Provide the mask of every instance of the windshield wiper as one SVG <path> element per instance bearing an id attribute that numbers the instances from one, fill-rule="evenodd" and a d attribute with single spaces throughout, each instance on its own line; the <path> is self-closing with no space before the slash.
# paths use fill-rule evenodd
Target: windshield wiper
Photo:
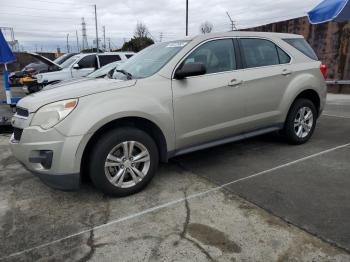
<path id="1" fill-rule="evenodd" d="M 119 72 L 127 76 L 127 79 L 130 80 L 132 79 L 132 74 L 122 69 L 116 69 L 116 72 Z"/>

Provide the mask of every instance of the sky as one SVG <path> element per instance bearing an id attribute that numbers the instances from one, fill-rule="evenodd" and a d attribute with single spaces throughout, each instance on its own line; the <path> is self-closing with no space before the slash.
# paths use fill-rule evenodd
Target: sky
<path id="1" fill-rule="evenodd" d="M 51 51 L 59 47 L 65 53 L 67 34 L 71 51 L 76 51 L 77 47 L 76 32 L 77 30 L 79 46 L 82 37 L 81 28 L 81 18 L 84 17 L 87 27 L 88 44 L 92 46 L 95 36 L 94 3 L 97 7 L 98 27 L 99 38 L 103 36 L 103 26 L 105 26 L 106 43 L 110 39 L 112 48 L 120 47 L 124 41 L 132 38 L 137 21 L 143 22 L 148 28 L 151 36 L 155 41 L 159 41 L 162 33 L 162 41 L 173 40 L 185 36 L 185 16 L 186 0 L 85 0 L 0 0 L 1 5 L 0 14 L 0 27 L 13 27 L 15 36 L 20 44 L 20 48 L 29 51 Z M 226 14 L 226 10 L 236 22 L 237 29 L 241 29 L 256 26 L 303 16 L 322 0 L 204 0 L 189 0 L 189 35 L 199 35 L 199 27 L 203 22 L 208 21 L 213 24 L 213 32 L 230 31 L 230 21 Z M 4 36 L 9 39 L 9 33 Z"/>

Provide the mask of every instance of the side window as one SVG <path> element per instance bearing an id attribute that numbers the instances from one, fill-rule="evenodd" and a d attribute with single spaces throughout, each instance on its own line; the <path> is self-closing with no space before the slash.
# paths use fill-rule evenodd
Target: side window
<path id="1" fill-rule="evenodd" d="M 125 55 L 127 59 L 131 58 L 133 55 L 134 54 L 127 54 Z"/>
<path id="2" fill-rule="evenodd" d="M 277 50 L 275 44 L 270 41 L 262 39 L 250 39 L 240 39 L 243 52 L 243 56 L 245 60 L 246 66 L 248 68 L 266 66 L 279 64 L 279 58 Z"/>
<path id="3" fill-rule="evenodd" d="M 291 59 L 287 53 L 282 50 L 282 49 L 277 46 L 276 47 L 278 52 L 279 60 L 280 64 L 285 64 L 289 63 Z"/>
<path id="4" fill-rule="evenodd" d="M 97 68 L 97 60 L 96 55 L 90 55 L 88 56 L 87 56 L 81 59 L 78 64 L 79 64 L 80 68 Z"/>
<path id="5" fill-rule="evenodd" d="M 220 40 L 215 40 L 208 42 L 204 44 L 199 47 L 188 56 L 184 62 L 185 64 L 192 63 L 202 63 L 206 66 L 207 74 L 220 72 L 231 71 L 236 69 L 236 62 L 233 43 L 232 39 L 224 39 Z"/>
<path id="6" fill-rule="evenodd" d="M 98 58 L 99 56 L 100 65 L 101 67 L 108 64 L 116 61 L 120 61 L 121 59 L 119 55 L 99 55 Z"/>

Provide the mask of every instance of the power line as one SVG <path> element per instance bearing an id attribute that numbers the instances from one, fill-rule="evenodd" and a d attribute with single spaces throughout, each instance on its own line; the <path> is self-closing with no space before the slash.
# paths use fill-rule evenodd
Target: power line
<path id="1" fill-rule="evenodd" d="M 29 0 L 35 2 L 39 2 L 51 4 L 58 5 L 81 5 L 83 4 L 71 2 L 59 1 L 61 2 L 55 2 L 43 0 Z"/>
<path id="2" fill-rule="evenodd" d="M 68 18 L 62 17 L 46 16 L 31 15 L 25 14 L 14 13 L 0 12 L 0 14 L 15 16 L 24 16 L 33 17 L 49 19 L 71 20 L 72 21 L 77 19 L 75 18 Z"/>
<path id="3" fill-rule="evenodd" d="M 35 10 L 41 10 L 55 12 L 63 13 L 67 13 L 67 11 L 59 10 L 52 9 L 42 8 L 25 7 L 21 6 L 11 5 L 6 6 L 8 5 L 2 7 L 8 7 L 13 8 L 11 7 L 23 9 L 28 10 L 26 9 Z"/>

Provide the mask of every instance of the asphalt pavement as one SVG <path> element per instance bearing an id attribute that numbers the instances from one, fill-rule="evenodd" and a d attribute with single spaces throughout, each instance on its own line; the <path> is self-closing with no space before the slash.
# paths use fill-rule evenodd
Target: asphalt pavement
<path id="1" fill-rule="evenodd" d="M 330 95 L 325 113 L 320 119 L 314 136 L 310 142 L 301 146 L 289 146 L 278 134 L 272 134 L 205 150 L 172 159 L 170 163 L 162 165 L 154 180 L 143 192 L 126 198 L 111 198 L 103 195 L 87 183 L 79 192 L 64 192 L 51 189 L 23 168 L 12 156 L 8 146 L 9 135 L 0 135 L 0 240 L 0 261 L 243 261 L 350 261 L 350 229 L 348 221 L 350 204 L 349 185 L 350 135 L 350 96 L 335 97 Z"/>

